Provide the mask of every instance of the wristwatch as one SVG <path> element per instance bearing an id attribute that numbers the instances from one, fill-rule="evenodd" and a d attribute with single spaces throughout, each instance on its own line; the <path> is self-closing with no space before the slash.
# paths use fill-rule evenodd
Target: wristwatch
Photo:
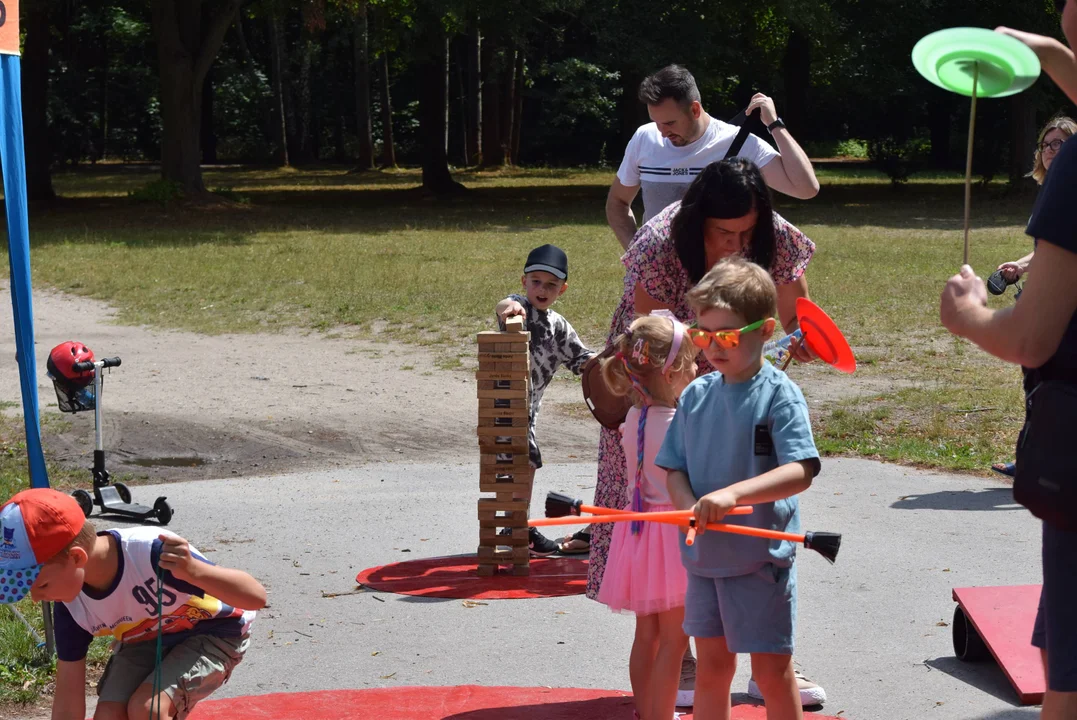
<path id="1" fill-rule="evenodd" d="M 772 123 L 767 126 L 768 132 L 773 133 L 774 130 L 780 128 L 785 128 L 786 126 L 782 119 L 779 117 Z"/>

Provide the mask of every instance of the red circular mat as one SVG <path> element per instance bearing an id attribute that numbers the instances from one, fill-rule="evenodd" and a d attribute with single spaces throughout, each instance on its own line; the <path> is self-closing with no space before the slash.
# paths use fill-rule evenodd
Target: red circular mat
<path id="1" fill-rule="evenodd" d="M 454 687 L 402 687 L 362 690 L 349 690 L 256 696 L 208 701 L 198 704 L 189 720 L 369 720 L 373 718 L 388 720 L 579 720 L 631 720 L 633 709 L 631 695 L 625 692 L 601 690 L 498 687 L 458 686 Z M 733 708 L 732 720 L 766 720 L 765 708 L 753 705 L 740 705 Z M 824 720 L 827 716 L 804 712 L 805 720 Z M 681 720 L 691 720 L 693 715 L 687 714 Z"/>
<path id="2" fill-rule="evenodd" d="M 588 561 L 583 557 L 556 557 L 532 559 L 530 563 L 530 576 L 520 577 L 500 573 L 492 577 L 477 576 L 477 559 L 475 555 L 462 555 L 406 561 L 368 569 L 359 573 L 356 579 L 358 583 L 373 590 L 416 596 L 455 599 L 521 599 L 569 596 L 583 593 L 586 586 Z"/>

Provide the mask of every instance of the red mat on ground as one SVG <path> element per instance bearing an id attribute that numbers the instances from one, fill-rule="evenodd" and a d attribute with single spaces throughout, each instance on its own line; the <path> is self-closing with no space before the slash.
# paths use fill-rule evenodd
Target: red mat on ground
<path id="1" fill-rule="evenodd" d="M 1039 649 L 1031 645 L 1030 640 L 1035 622 L 1041 589 L 1041 585 L 954 588 L 953 595 L 1015 689 L 1023 705 L 1042 703 L 1046 683 Z"/>
<path id="2" fill-rule="evenodd" d="M 453 599 L 520 599 L 569 596 L 583 593 L 586 586 L 588 561 L 583 557 L 556 557 L 532 559 L 530 563 L 530 577 L 517 577 L 503 573 L 490 577 L 479 577 L 476 573 L 478 560 L 474 554 L 407 561 L 368 569 L 357 574 L 356 582 L 374 590 L 416 596 Z"/>
<path id="3" fill-rule="evenodd" d="M 189 715 L 190 720 L 373 720 L 543 720 L 631 720 L 632 714 L 631 697 L 625 693 L 601 690 L 497 687 L 460 686 L 456 687 L 403 687 L 363 690 L 350 690 L 256 696 L 203 702 Z M 732 720 L 765 720 L 765 710 L 762 706 L 740 705 L 733 709 Z M 805 720 L 835 720 L 829 716 L 805 713 Z M 691 713 L 683 719 L 691 720 Z"/>

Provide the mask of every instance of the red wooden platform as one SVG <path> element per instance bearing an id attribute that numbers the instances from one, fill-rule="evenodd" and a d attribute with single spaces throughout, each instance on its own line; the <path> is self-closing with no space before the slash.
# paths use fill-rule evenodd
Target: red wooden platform
<path id="1" fill-rule="evenodd" d="M 953 598 L 961 608 L 1016 691 L 1021 703 L 1026 705 L 1042 703 L 1046 685 L 1039 648 L 1033 647 L 1030 641 L 1037 613 L 1041 585 L 1013 586 L 954 588 Z"/>

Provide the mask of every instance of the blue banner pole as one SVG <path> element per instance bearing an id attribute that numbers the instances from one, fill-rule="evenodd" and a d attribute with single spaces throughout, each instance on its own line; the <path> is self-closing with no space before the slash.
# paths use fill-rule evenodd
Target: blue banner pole
<path id="1" fill-rule="evenodd" d="M 0 161 L 2 167 L 8 234 L 8 246 L 17 361 L 19 369 L 31 485 L 36 488 L 49 486 L 41 442 L 31 290 L 30 256 L 21 93 L 21 60 L 18 55 L 0 54 Z"/>

